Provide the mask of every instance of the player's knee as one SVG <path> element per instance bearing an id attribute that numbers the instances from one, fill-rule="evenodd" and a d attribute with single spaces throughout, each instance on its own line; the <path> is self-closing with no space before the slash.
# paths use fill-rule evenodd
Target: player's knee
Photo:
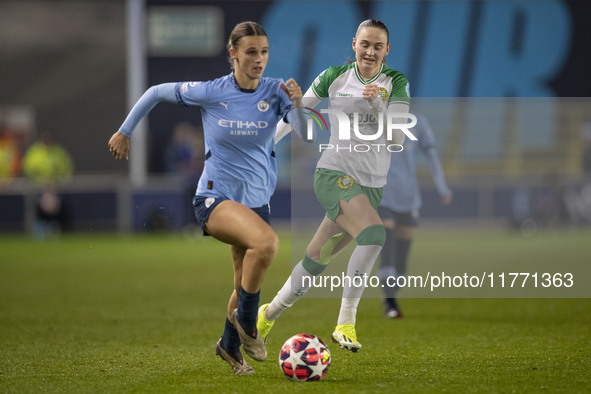
<path id="1" fill-rule="evenodd" d="M 313 259 L 306 253 L 303 260 L 302 261 L 302 265 L 306 271 L 312 275 L 316 276 L 323 272 L 327 265 L 321 263 Z"/>
<path id="2" fill-rule="evenodd" d="M 395 231 L 395 235 L 397 239 L 411 240 L 413 237 L 414 228 L 410 226 L 398 226 Z"/>
<path id="3" fill-rule="evenodd" d="M 322 245 L 320 245 L 316 242 L 312 241 L 307 247 L 305 251 L 306 255 L 313 260 L 319 261 L 318 260 L 320 259 L 321 255 Z"/>
<path id="4" fill-rule="evenodd" d="M 382 221 L 384 226 L 386 230 L 394 230 L 396 226 L 395 225 L 395 221 L 391 219 L 383 219 Z"/>
<path id="5" fill-rule="evenodd" d="M 320 259 L 320 249 L 314 247 L 308 246 L 308 247 L 305 252 L 306 255 L 311 259 L 317 261 Z"/>
<path id="6" fill-rule="evenodd" d="M 384 226 L 380 224 L 376 224 L 367 227 L 361 231 L 355 239 L 358 245 L 374 245 L 383 246 L 385 242 L 386 236 L 386 232 Z"/>
<path id="7" fill-rule="evenodd" d="M 254 252 L 258 254 L 258 259 L 260 262 L 268 267 L 271 263 L 275 257 L 277 253 L 279 245 L 279 240 L 277 235 L 273 231 L 269 231 L 260 237 L 257 243 L 253 249 Z"/>

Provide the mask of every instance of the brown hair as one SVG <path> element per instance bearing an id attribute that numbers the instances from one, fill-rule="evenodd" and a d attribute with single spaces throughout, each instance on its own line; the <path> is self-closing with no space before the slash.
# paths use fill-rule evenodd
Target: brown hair
<path id="1" fill-rule="evenodd" d="M 262 26 L 255 22 L 249 21 L 238 23 L 231 32 L 227 45 L 228 52 L 232 48 L 236 49 L 241 38 L 247 36 L 268 36 Z M 229 62 L 232 69 L 234 69 L 234 63 L 232 58 L 228 58 Z"/>
<path id="2" fill-rule="evenodd" d="M 385 24 L 379 20 L 373 19 L 368 19 L 364 21 L 358 26 L 358 28 L 355 37 L 357 37 L 359 33 L 362 28 L 371 27 L 375 27 L 382 30 L 386 33 L 387 39 L 387 43 L 389 43 L 389 32 Z"/>

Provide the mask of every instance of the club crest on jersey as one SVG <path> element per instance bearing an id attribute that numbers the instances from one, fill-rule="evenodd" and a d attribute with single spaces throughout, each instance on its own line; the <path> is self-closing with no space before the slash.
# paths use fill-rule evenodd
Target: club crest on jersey
<path id="1" fill-rule="evenodd" d="M 388 93 L 387 90 L 383 87 L 379 87 L 379 97 L 381 97 L 383 102 L 387 102 L 386 101 L 388 97 Z"/>
<path id="2" fill-rule="evenodd" d="M 339 187 L 340 188 L 344 190 L 348 189 L 354 185 L 354 179 L 347 175 L 343 175 L 338 178 L 337 183 Z"/>
<path id="3" fill-rule="evenodd" d="M 266 100 L 262 100 L 258 102 L 257 107 L 260 112 L 266 112 L 269 108 L 270 107 L 268 102 Z"/>

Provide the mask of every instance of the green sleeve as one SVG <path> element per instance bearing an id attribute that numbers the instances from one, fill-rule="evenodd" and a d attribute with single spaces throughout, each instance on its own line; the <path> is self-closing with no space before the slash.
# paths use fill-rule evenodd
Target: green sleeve
<path id="1" fill-rule="evenodd" d="M 325 70 L 317 76 L 313 83 L 311 87 L 315 95 L 319 98 L 324 98 L 328 97 L 328 88 L 330 85 L 326 74 L 329 72 L 330 68 Z"/>
<path id="2" fill-rule="evenodd" d="M 396 102 L 402 102 L 409 103 L 410 99 L 410 85 L 405 75 L 397 71 L 390 70 L 394 72 L 391 74 L 392 78 L 392 89 L 391 94 L 389 98 L 389 103 Z"/>
<path id="3" fill-rule="evenodd" d="M 350 65 L 346 65 L 342 66 L 336 66 L 330 67 L 318 75 L 311 86 L 314 93 L 317 97 L 323 99 L 329 97 L 329 88 L 336 78 L 352 66 Z"/>

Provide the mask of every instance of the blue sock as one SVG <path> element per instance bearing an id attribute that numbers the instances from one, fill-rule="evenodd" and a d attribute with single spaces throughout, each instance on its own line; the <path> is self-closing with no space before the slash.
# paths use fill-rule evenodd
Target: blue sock
<path id="1" fill-rule="evenodd" d="M 260 295 L 260 291 L 253 293 L 248 293 L 241 287 L 240 291 L 238 307 L 238 313 L 237 317 L 245 331 L 250 334 L 256 334 L 256 321 L 259 303 Z"/>
<path id="2" fill-rule="evenodd" d="M 239 352 L 240 347 L 241 343 L 238 333 L 235 328 L 227 317 L 226 319 L 224 331 L 222 337 L 222 345 L 228 354 L 233 355 Z"/>

